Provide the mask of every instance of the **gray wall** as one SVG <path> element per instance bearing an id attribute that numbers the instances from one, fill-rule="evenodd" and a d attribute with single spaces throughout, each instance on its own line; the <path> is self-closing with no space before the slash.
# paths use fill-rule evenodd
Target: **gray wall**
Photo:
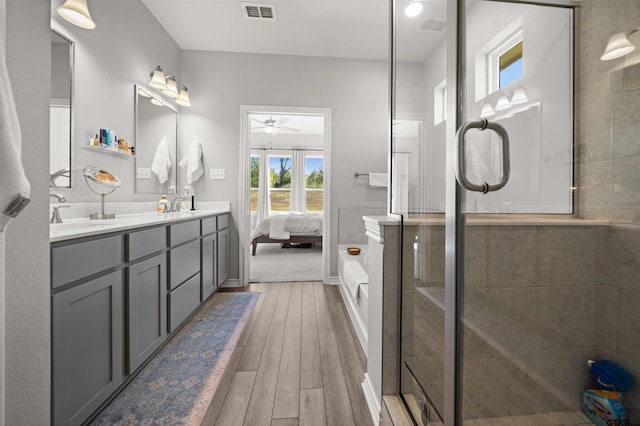
<path id="1" fill-rule="evenodd" d="M 52 6 L 51 27 L 75 42 L 73 120 L 73 135 L 72 166 L 74 174 L 71 190 L 61 191 L 69 202 L 99 202 L 99 196 L 90 191 L 80 173 L 85 165 L 92 165 L 107 169 L 120 178 L 123 185 L 107 197 L 107 201 L 155 201 L 159 195 L 134 194 L 134 162 L 132 158 L 120 157 L 88 150 L 85 146 L 91 136 L 101 128 L 110 128 L 117 136 L 129 141 L 134 141 L 134 83 L 147 87 L 150 78 L 150 74 L 159 64 L 166 73 L 175 74 L 180 81 L 180 49 L 142 2 L 127 0 L 91 1 L 90 10 L 97 27 L 90 31 L 76 27 L 60 18 Z M 53 1 L 52 5 L 56 6 L 61 2 Z"/>
<path id="2" fill-rule="evenodd" d="M 230 200 L 235 229 L 240 217 L 238 207 L 239 199 L 240 105 L 258 105 L 331 108 L 331 168 L 332 242 L 331 276 L 337 276 L 338 208 L 351 206 L 368 207 L 386 207 L 386 190 L 368 188 L 365 178 L 354 179 L 353 172 L 386 172 L 388 83 L 387 63 L 383 61 L 371 61 L 289 56 L 191 51 L 182 51 L 182 75 L 189 85 L 192 108 L 181 112 L 181 144 L 188 144 L 195 136 L 199 136 L 203 146 L 204 177 L 195 184 L 196 197 L 202 200 Z M 230 277 L 238 278 L 238 246 L 237 231 L 231 235 Z M 226 168 L 226 180 L 208 180 L 208 168 Z M 180 189 L 185 182 L 179 182 Z"/>
<path id="3" fill-rule="evenodd" d="M 5 385 L 8 390 L 5 399 L 5 424 L 21 424 L 38 425 L 49 424 L 50 390 L 50 313 L 49 306 L 48 193 L 49 122 L 50 60 L 50 2 L 46 0 L 7 0 L 6 5 L 7 62 L 22 131 L 22 160 L 31 184 L 31 202 L 21 215 L 10 224 L 5 236 L 6 250 L 5 276 L 6 320 L 5 325 L 6 341 Z"/>

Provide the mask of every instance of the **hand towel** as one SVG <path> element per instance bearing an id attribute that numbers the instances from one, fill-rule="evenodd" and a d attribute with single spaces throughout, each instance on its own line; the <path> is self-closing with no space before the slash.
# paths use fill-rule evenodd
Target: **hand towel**
<path id="1" fill-rule="evenodd" d="M 373 187 L 387 187 L 388 182 L 388 178 L 387 173 L 369 173 L 369 185 Z"/>
<path id="2" fill-rule="evenodd" d="M 21 131 L 9 77 L 3 45 L 0 39 L 0 182 L 3 182 L 0 186 L 0 232 L 3 232 L 13 216 L 19 214 L 19 209 L 10 215 L 7 212 L 10 205 L 16 206 L 16 202 L 22 200 L 26 201 L 30 194 L 30 184 L 26 176 L 21 159 Z"/>
<path id="3" fill-rule="evenodd" d="M 159 144 L 157 148 L 152 162 L 151 169 L 156 175 L 160 184 L 162 184 L 168 180 L 169 175 L 172 164 L 169 149 L 169 145 L 166 137 L 163 137 Z"/>
<path id="4" fill-rule="evenodd" d="M 204 170 L 202 162 L 202 147 L 198 137 L 196 137 L 192 142 L 189 148 L 179 164 L 182 167 L 187 168 L 186 173 L 187 181 L 189 185 L 198 180 L 203 174 Z"/>
<path id="5" fill-rule="evenodd" d="M 288 240 L 290 237 L 290 232 L 285 229 L 285 221 L 287 217 L 286 215 L 277 215 L 271 217 L 269 222 L 270 224 L 269 234 L 269 238 L 273 239 L 284 240 Z"/>
<path id="6" fill-rule="evenodd" d="M 344 277 L 345 283 L 353 299 L 356 300 L 359 298 L 359 290 L 361 285 L 368 283 L 368 273 L 364 269 L 361 264 L 357 261 L 346 261 L 344 264 Z"/>

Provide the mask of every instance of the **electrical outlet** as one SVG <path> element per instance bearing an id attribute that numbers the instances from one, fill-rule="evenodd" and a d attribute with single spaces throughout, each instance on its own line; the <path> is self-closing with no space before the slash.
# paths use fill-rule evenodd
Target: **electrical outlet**
<path id="1" fill-rule="evenodd" d="M 151 179 L 151 169 L 149 168 L 137 168 L 136 171 L 136 178 L 139 179 Z"/>
<path id="2" fill-rule="evenodd" d="M 210 169 L 210 179 L 213 180 L 224 180 L 225 178 L 225 169 Z"/>

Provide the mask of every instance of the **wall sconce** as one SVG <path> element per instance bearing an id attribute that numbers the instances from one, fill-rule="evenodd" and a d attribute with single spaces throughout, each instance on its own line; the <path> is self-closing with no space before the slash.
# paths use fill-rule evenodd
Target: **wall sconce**
<path id="1" fill-rule="evenodd" d="M 62 18 L 79 27 L 86 29 L 94 29 L 96 25 L 89 12 L 86 0 L 66 0 L 64 4 L 60 6 L 56 9 L 58 13 Z"/>
<path id="2" fill-rule="evenodd" d="M 154 71 L 150 75 L 151 79 L 148 86 L 161 90 L 162 93 L 169 97 L 174 98 L 176 103 L 181 106 L 190 107 L 191 105 L 187 88 L 183 85 L 180 85 L 180 91 L 178 91 L 178 83 L 173 75 L 165 75 L 161 67 L 157 66 Z"/>
<path id="3" fill-rule="evenodd" d="M 600 58 L 602 61 L 606 61 L 618 58 L 626 55 L 631 52 L 635 50 L 636 46 L 629 41 L 627 37 L 637 32 L 639 29 L 634 29 L 628 34 L 623 32 L 617 33 L 610 37 L 608 41 L 607 45 L 603 53 Z"/>
<path id="4" fill-rule="evenodd" d="M 409 2 L 404 11 L 405 15 L 409 17 L 414 17 L 420 14 L 423 8 L 423 7 L 422 3 L 416 0 L 409 0 Z"/>
<path id="5" fill-rule="evenodd" d="M 495 109 L 497 111 L 501 111 L 510 108 L 511 104 L 506 95 L 505 94 L 501 94 L 498 98 Z"/>

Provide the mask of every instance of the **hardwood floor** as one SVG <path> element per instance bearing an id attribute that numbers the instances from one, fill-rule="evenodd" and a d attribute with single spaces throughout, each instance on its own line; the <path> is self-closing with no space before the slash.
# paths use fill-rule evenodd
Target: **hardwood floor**
<path id="1" fill-rule="evenodd" d="M 203 420 L 202 425 L 337 425 L 341 426 L 373 424 L 360 384 L 363 380 L 366 359 L 357 341 L 336 286 L 324 285 L 320 282 L 295 282 L 291 283 L 268 283 L 252 284 L 238 291 L 257 291 L 262 293 L 240 339 Z"/>

